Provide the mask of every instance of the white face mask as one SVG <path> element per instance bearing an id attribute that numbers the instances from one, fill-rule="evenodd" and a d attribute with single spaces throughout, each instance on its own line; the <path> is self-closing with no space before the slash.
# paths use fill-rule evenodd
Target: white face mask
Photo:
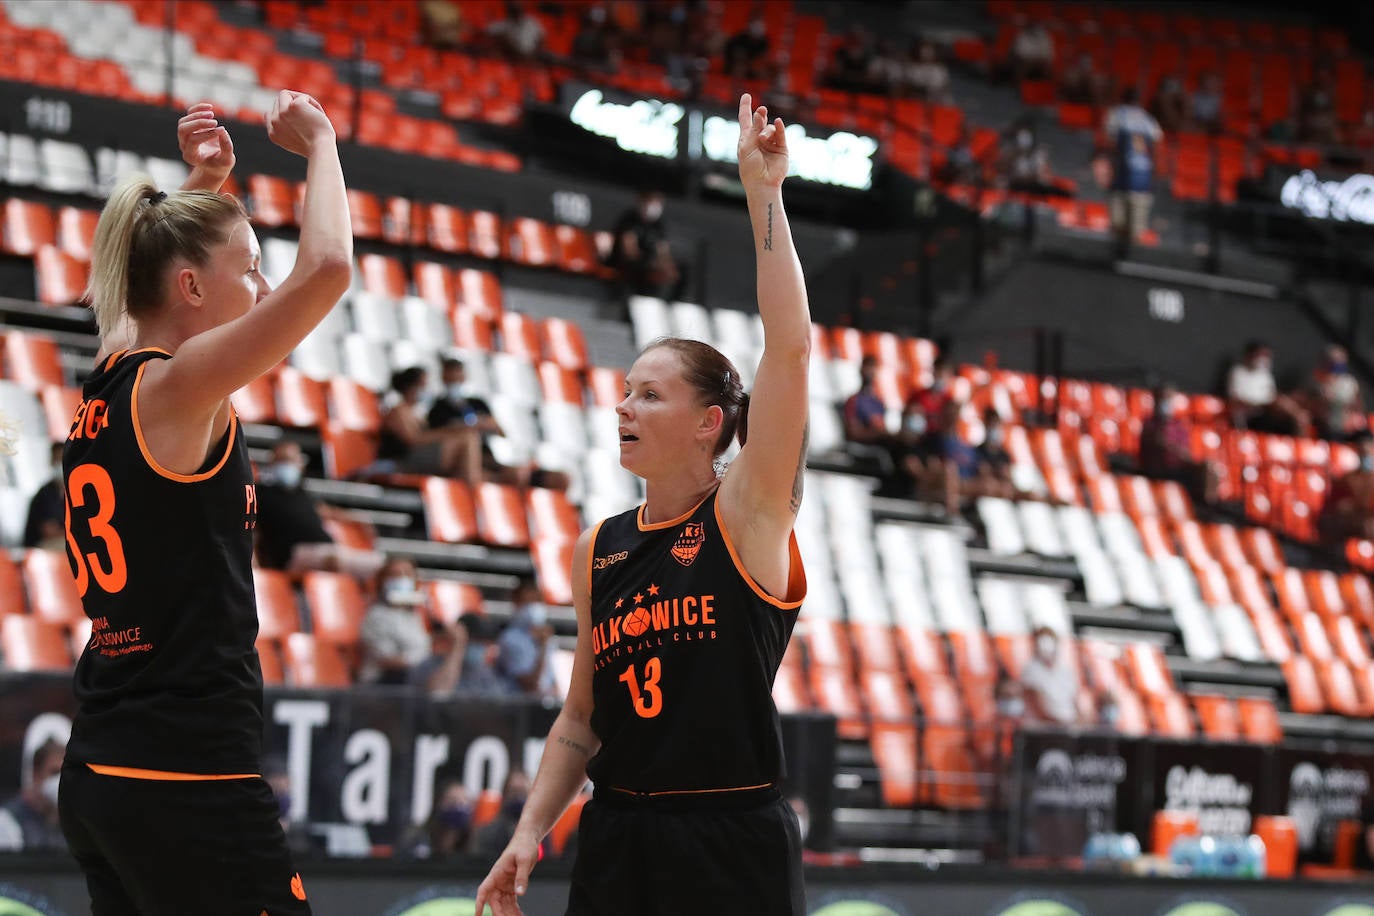
<path id="1" fill-rule="evenodd" d="M 415 579 L 408 577 L 396 577 L 386 580 L 383 584 L 383 598 L 389 604 L 403 604 L 407 605 L 416 603 L 417 593 Z"/>
<path id="2" fill-rule="evenodd" d="M 1036 645 L 1037 651 L 1043 658 L 1050 658 L 1054 655 L 1057 644 L 1057 640 L 1052 635 L 1043 635 L 1036 638 Z"/>
<path id="3" fill-rule="evenodd" d="M 56 806 L 58 802 L 60 782 L 60 773 L 49 776 L 43 780 L 40 790 L 44 798 L 48 800 L 52 805 Z"/>
<path id="4" fill-rule="evenodd" d="M 293 488 L 299 484 L 302 476 L 302 471 L 298 464 L 286 462 L 281 462 L 273 465 L 273 475 L 276 482 L 287 488 Z"/>
<path id="5" fill-rule="evenodd" d="M 659 219 L 663 212 L 663 203 L 660 201 L 653 201 L 643 205 L 642 212 L 645 219 L 649 221 L 655 221 Z"/>

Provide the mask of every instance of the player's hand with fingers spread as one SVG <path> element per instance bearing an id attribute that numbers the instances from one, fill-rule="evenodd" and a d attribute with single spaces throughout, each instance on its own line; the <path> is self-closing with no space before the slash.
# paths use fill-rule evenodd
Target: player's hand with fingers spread
<path id="1" fill-rule="evenodd" d="M 314 149 L 323 144 L 334 144 L 335 133 L 332 125 L 319 102 L 307 94 L 286 90 L 281 90 L 267 119 L 267 126 L 270 139 L 279 146 L 289 151 L 308 158 Z"/>
<path id="2" fill-rule="evenodd" d="M 754 108 L 749 93 L 741 95 L 739 110 L 740 137 L 738 147 L 739 175 L 747 191 L 751 187 L 780 187 L 787 174 L 789 166 L 788 151 L 784 125 L 780 117 L 769 122 L 766 106 Z"/>
<path id="3" fill-rule="evenodd" d="M 483 906 L 490 904 L 493 916 L 523 916 L 517 897 L 523 896 L 528 888 L 530 874 L 538 857 L 539 843 L 537 838 L 531 838 L 517 831 L 480 886 L 476 897 L 476 915 L 481 916 L 485 911 Z"/>
<path id="4" fill-rule="evenodd" d="M 208 102 L 198 102 L 191 106 L 178 123 L 177 132 L 178 144 L 184 161 L 194 170 L 199 170 L 205 177 L 216 179 L 221 184 L 232 171 L 236 163 L 233 145 L 227 130 L 218 122 L 212 104 Z"/>

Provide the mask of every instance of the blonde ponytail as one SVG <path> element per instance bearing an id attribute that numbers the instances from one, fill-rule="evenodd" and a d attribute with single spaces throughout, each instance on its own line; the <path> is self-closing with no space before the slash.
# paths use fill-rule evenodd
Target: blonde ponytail
<path id="1" fill-rule="evenodd" d="M 238 220 L 248 218 L 236 199 L 206 191 L 161 192 L 147 176 L 133 176 L 117 185 L 98 220 L 93 243 L 91 275 L 87 291 L 101 338 L 111 333 L 125 315 L 136 320 L 159 307 L 163 297 L 163 271 L 174 259 L 182 258 L 200 266 L 205 263 L 210 247 L 226 240 L 229 229 Z"/>

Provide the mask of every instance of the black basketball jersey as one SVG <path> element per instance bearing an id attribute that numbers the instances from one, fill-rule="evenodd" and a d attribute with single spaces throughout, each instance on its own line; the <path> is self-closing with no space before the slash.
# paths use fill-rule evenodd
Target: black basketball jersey
<path id="1" fill-rule="evenodd" d="M 715 492 L 690 512 L 669 522 L 645 525 L 641 507 L 604 520 L 593 533 L 589 560 L 594 667 L 592 727 L 602 745 L 587 767 L 596 786 L 647 794 L 742 789 L 774 784 L 784 774 L 780 726 L 771 690 L 807 585 L 794 534 L 790 541 L 789 591 L 780 599 L 766 594 L 742 568 L 720 519 Z"/>
<path id="2" fill-rule="evenodd" d="M 256 519 L 256 493 L 244 439 L 235 417 L 197 474 L 179 475 L 158 466 L 143 441 L 135 401 L 146 364 L 171 355 L 159 349 L 146 349 L 112 355 L 89 376 L 65 446 L 63 468 L 67 493 L 67 540 L 69 559 L 93 633 L 76 667 L 74 686 L 78 709 L 67 751 L 69 761 L 110 766 L 215 775 L 257 773 L 261 753 L 262 679 L 256 650 L 257 618 L 251 570 L 252 537 Z"/>

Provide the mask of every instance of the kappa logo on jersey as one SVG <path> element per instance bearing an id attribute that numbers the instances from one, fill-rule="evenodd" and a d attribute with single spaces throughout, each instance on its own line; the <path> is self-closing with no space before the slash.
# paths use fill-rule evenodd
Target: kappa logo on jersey
<path id="1" fill-rule="evenodd" d="M 621 551 L 602 557 L 595 557 L 593 563 L 593 568 L 597 570 L 603 569 L 620 562 L 628 558 L 628 551 Z"/>
<path id="2" fill-rule="evenodd" d="M 684 527 L 671 549 L 672 556 L 683 566 L 690 566 L 697 557 L 705 540 L 704 522 L 689 522 Z"/>
<path id="3" fill-rule="evenodd" d="M 300 873 L 295 873 L 290 880 L 290 889 L 293 896 L 302 901 L 307 899 Z"/>

